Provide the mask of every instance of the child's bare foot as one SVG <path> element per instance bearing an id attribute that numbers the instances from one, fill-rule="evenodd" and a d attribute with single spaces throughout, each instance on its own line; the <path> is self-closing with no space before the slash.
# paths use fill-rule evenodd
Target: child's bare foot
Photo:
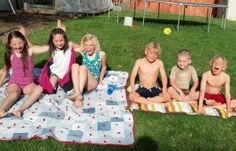
<path id="1" fill-rule="evenodd" d="M 78 98 L 76 98 L 75 103 L 74 101 L 76 108 L 82 108 L 83 104 L 82 103 L 82 99 Z"/>
<path id="2" fill-rule="evenodd" d="M 0 108 L 0 118 L 4 117 L 6 114 L 6 112 Z"/>
<path id="3" fill-rule="evenodd" d="M 196 112 L 199 114 L 206 115 L 206 113 L 205 109 L 201 109 Z"/>
<path id="4" fill-rule="evenodd" d="M 21 117 L 22 115 L 22 111 L 18 110 L 15 111 L 11 113 L 13 114 L 13 115 L 17 117 Z"/>
<path id="5" fill-rule="evenodd" d="M 72 95 L 67 98 L 71 100 L 71 101 L 75 101 L 75 100 L 79 99 L 83 100 L 83 96 L 79 93 L 76 93 Z"/>

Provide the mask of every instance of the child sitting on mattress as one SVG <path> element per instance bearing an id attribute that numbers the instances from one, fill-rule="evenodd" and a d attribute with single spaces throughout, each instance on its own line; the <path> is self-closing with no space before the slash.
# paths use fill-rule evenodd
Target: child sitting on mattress
<path id="1" fill-rule="evenodd" d="M 145 57 L 137 60 L 136 61 L 131 74 L 130 79 L 131 92 L 130 93 L 129 98 L 131 101 L 143 104 L 158 103 L 156 102 L 163 103 L 168 101 L 171 99 L 169 94 L 167 91 L 167 78 L 163 62 L 159 59 L 161 50 L 160 45 L 156 43 L 152 42 L 150 42 L 150 43 L 146 45 L 144 53 L 145 53 Z M 137 90 L 135 90 L 135 81 L 137 74 L 139 78 L 139 86 Z M 159 75 L 160 72 L 162 83 L 162 88 L 160 88 L 157 82 L 157 79 Z"/>
<path id="2" fill-rule="evenodd" d="M 106 72 L 106 55 L 104 51 L 101 51 L 100 45 L 98 40 L 96 36 L 92 34 L 87 34 L 82 37 L 80 48 L 77 48 L 76 51 L 81 53 L 83 58 L 82 61 L 82 65 L 77 64 L 73 64 L 72 67 L 72 78 L 74 89 L 74 94 L 68 97 L 70 100 L 75 101 L 75 106 L 78 108 L 82 107 L 82 104 L 83 98 L 82 94 L 85 88 L 88 92 L 94 89 L 99 85 L 97 84 L 101 84 L 103 79 Z"/>
<path id="3" fill-rule="evenodd" d="M 21 94 L 28 95 L 29 95 L 28 99 L 33 96 L 34 91 L 37 87 L 37 86 L 34 82 L 33 69 L 34 67 L 33 62 L 33 58 L 34 54 L 40 54 L 48 51 L 48 46 L 40 46 L 42 47 L 34 46 L 32 45 L 25 36 L 25 31 L 23 27 L 19 27 L 19 31 L 13 31 L 9 33 L 4 55 L 4 65 L 1 72 L 0 77 L 0 84 L 1 86 L 8 73 L 11 68 L 11 73 L 9 82 L 6 88 L 7 95 L 2 101 L 0 105 L 0 118 L 5 116 L 7 111 L 19 98 Z M 28 104 L 27 100 L 22 104 Z M 25 109 L 29 108 L 28 107 L 28 106 L 24 108 Z M 19 114 L 14 114 L 17 115 Z"/>
<path id="4" fill-rule="evenodd" d="M 226 58 L 222 55 L 215 55 L 210 62 L 211 68 L 211 70 L 204 73 L 203 72 L 201 83 L 200 93 L 199 104 L 199 110 L 198 108 L 199 113 L 204 113 L 204 105 L 211 106 L 226 106 L 228 112 L 231 112 L 232 108 L 236 108 L 236 100 L 231 100 L 230 87 L 230 77 L 225 71 L 227 66 L 227 62 Z M 224 88 L 225 93 L 224 94 L 220 93 L 222 88 Z"/>
<path id="5" fill-rule="evenodd" d="M 13 112 L 14 115 L 18 117 L 22 115 L 22 113 L 34 103 L 36 102 L 43 92 L 48 93 L 54 93 L 57 87 L 57 85 L 60 85 L 65 91 L 67 90 L 71 90 L 73 87 L 70 77 L 71 69 L 72 64 L 75 63 L 75 53 L 73 48 L 79 46 L 71 42 L 69 42 L 66 35 L 65 30 L 65 26 L 58 20 L 57 24 L 57 28 L 55 28 L 51 31 L 50 36 L 48 42 L 48 44 L 44 46 L 39 46 L 39 48 L 42 47 L 47 47 L 47 51 L 49 51 L 51 55 L 51 57 L 46 64 L 42 71 L 40 76 L 38 80 L 39 84 L 38 86 L 33 89 L 32 88 L 32 92 L 29 96 L 24 102 L 21 106 L 20 108 Z"/>
<path id="6" fill-rule="evenodd" d="M 178 101 L 186 101 L 190 103 L 197 103 L 197 101 L 199 97 L 199 92 L 196 92 L 196 88 L 197 88 L 199 83 L 197 73 L 194 67 L 190 65 L 191 63 L 191 53 L 189 50 L 183 49 L 178 52 L 177 59 L 177 63 L 176 65 L 172 67 L 170 75 L 170 85 L 171 85 L 168 89 L 168 91 L 172 98 Z M 193 81 L 193 85 L 190 90 L 190 83 L 192 79 Z"/>

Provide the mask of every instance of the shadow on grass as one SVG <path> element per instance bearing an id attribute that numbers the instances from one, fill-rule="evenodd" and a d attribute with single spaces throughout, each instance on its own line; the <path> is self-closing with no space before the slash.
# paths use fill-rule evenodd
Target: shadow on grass
<path id="1" fill-rule="evenodd" d="M 158 151 L 160 150 L 158 145 L 157 142 L 156 142 L 149 136 L 142 136 L 144 137 L 139 138 L 135 144 L 133 148 L 134 151 Z"/>
<path id="2" fill-rule="evenodd" d="M 161 23 L 164 24 L 177 24 L 177 21 L 179 20 L 175 19 L 166 19 L 150 18 L 145 18 L 145 22 Z M 187 25 L 205 25 L 208 23 L 204 22 L 197 21 L 191 20 L 182 20 L 181 18 L 180 23 L 180 24 Z M 143 21 L 143 18 L 136 18 L 133 20 L 138 21 Z"/>
<path id="3" fill-rule="evenodd" d="M 167 24 L 173 24 L 175 29 L 177 30 L 177 24 L 178 20 L 176 19 L 166 19 L 150 18 L 145 18 L 145 23 L 152 23 Z M 185 20 L 181 19 L 180 22 L 180 26 L 182 25 L 197 26 L 205 26 L 208 24 L 205 22 L 190 20 Z M 134 18 L 135 21 L 142 22 L 143 20 L 143 18 Z"/>

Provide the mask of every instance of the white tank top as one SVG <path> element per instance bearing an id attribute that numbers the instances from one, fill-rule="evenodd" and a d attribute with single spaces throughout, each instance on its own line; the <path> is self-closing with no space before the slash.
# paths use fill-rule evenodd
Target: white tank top
<path id="1" fill-rule="evenodd" d="M 71 56 L 71 50 L 69 47 L 65 52 L 65 54 L 63 50 L 56 50 L 52 53 L 53 63 L 50 67 L 51 72 L 56 75 L 61 79 L 63 78 L 68 71 L 69 69 L 70 60 Z"/>

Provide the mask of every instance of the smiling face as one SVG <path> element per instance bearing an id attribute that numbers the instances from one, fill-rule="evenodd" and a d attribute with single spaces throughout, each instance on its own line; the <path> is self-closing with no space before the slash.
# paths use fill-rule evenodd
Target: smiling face
<path id="1" fill-rule="evenodd" d="M 93 41 L 94 40 L 88 40 L 84 42 L 84 50 L 87 54 L 91 56 L 91 54 L 92 56 L 95 51 L 95 45 Z"/>
<path id="2" fill-rule="evenodd" d="M 191 62 L 191 61 L 189 57 L 190 56 L 184 56 L 178 55 L 177 64 L 178 67 L 182 70 L 186 68 L 187 66 L 188 68 L 188 66 Z"/>
<path id="3" fill-rule="evenodd" d="M 63 35 L 61 34 L 55 34 L 53 37 L 53 43 L 56 49 L 58 50 L 62 50 L 65 44 L 65 39 Z"/>
<path id="4" fill-rule="evenodd" d="M 157 53 L 156 49 L 152 48 L 147 50 L 146 49 L 145 54 L 146 58 L 149 63 L 152 63 L 156 61 L 158 56 Z"/>
<path id="5" fill-rule="evenodd" d="M 225 65 L 223 59 L 219 58 L 216 58 L 218 59 L 214 59 L 212 62 L 211 69 L 211 71 L 213 75 L 217 75 L 221 73 L 223 71 L 225 71 Z"/>
<path id="6" fill-rule="evenodd" d="M 10 42 L 10 44 L 11 50 L 17 53 L 21 53 L 23 51 L 25 44 L 25 43 L 21 38 L 13 37 Z"/>

